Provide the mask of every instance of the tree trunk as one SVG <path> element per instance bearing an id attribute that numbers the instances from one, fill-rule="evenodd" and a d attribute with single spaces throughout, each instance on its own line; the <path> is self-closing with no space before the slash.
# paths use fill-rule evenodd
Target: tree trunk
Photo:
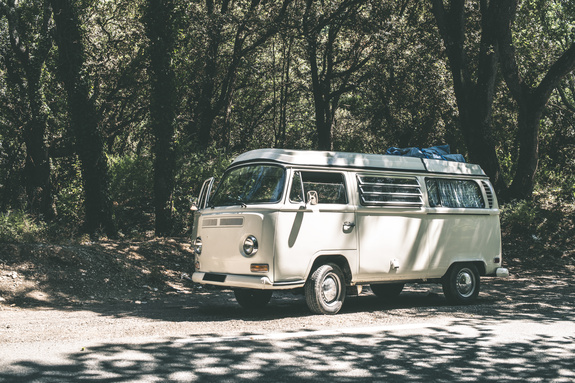
<path id="1" fill-rule="evenodd" d="M 314 101 L 315 122 L 317 135 L 317 149 L 329 151 L 333 149 L 332 134 L 335 112 L 337 111 L 339 97 L 347 91 L 352 90 L 349 86 L 349 80 L 352 75 L 361 69 L 367 60 L 360 60 L 356 57 L 347 58 L 347 62 L 338 64 L 348 67 L 346 71 L 337 72 L 336 65 L 336 55 L 334 46 L 345 23 L 351 20 L 364 0 L 359 0 L 347 2 L 341 2 L 331 14 L 322 14 L 322 9 L 316 9 L 319 5 L 313 0 L 307 0 L 305 12 L 302 21 L 302 29 L 311 79 L 311 90 Z M 320 37 L 328 30 L 326 42 L 322 45 Z M 335 86 L 336 76 L 340 86 Z M 321 55 L 321 69 L 318 59 Z"/>
<path id="2" fill-rule="evenodd" d="M 172 0 L 148 0 L 145 17 L 146 32 L 150 42 L 151 83 L 150 110 L 151 123 L 154 140 L 153 150 L 155 155 L 154 168 L 154 195 L 155 217 L 155 236 L 168 236 L 172 230 L 172 201 L 174 182 L 175 154 L 174 145 L 175 118 L 176 98 L 174 82 L 174 73 L 171 64 L 174 42 L 172 23 L 172 15 L 174 6 Z"/>
<path id="3" fill-rule="evenodd" d="M 40 78 L 45 61 L 52 46 L 52 40 L 50 28 L 51 9 L 47 3 L 42 5 L 41 30 L 37 43 L 31 52 L 31 47 L 26 47 L 22 40 L 27 40 L 27 28 L 22 26 L 19 14 L 19 10 L 14 0 L 10 0 L 4 5 L 6 12 L 11 46 L 15 56 L 23 70 L 25 79 L 20 78 L 19 82 L 26 90 L 29 115 L 25 117 L 23 138 L 26 145 L 25 182 L 28 209 L 34 214 L 39 214 L 44 218 L 49 220 L 55 217 L 56 211 L 51 180 L 51 168 L 47 145 L 45 141 L 47 116 L 43 109 L 43 92 Z"/>
<path id="4" fill-rule="evenodd" d="M 86 74 L 84 70 L 85 56 L 81 27 L 75 3 L 70 0 L 51 0 L 56 28 L 56 42 L 58 47 L 59 61 L 58 68 L 67 93 L 69 111 L 71 119 L 72 128 L 74 132 L 76 152 L 80 159 L 85 197 L 85 230 L 94 236 L 102 228 L 108 236 L 114 237 L 117 233 L 113 220 L 112 211 L 109 195 L 109 181 L 107 160 L 104 151 L 102 136 L 98 125 L 99 121 L 94 102 L 90 96 L 90 85 Z"/>
<path id="5" fill-rule="evenodd" d="M 332 150 L 331 122 L 329 118 L 329 104 L 330 82 L 324 79 L 332 74 L 328 73 L 332 68 L 323 67 L 321 73 L 318 63 L 318 49 L 319 29 L 329 25 L 326 23 L 319 26 L 320 23 L 316 20 L 317 16 L 314 13 L 314 0 L 307 0 L 306 9 L 302 23 L 303 34 L 306 42 L 306 50 L 308 63 L 310 67 L 311 83 L 311 90 L 314 101 L 315 122 L 317 135 L 317 150 Z"/>
<path id="6" fill-rule="evenodd" d="M 501 169 L 495 148 L 495 143 L 492 137 L 492 110 L 497 74 L 498 46 L 496 36 L 495 17 L 498 11 L 494 2 L 482 2 L 481 17 L 481 34 L 480 47 L 477 66 L 477 80 L 473 81 L 471 73 L 472 67 L 465 49 L 465 11 L 464 0 L 451 0 L 449 10 L 445 8 L 442 0 L 431 0 L 433 13 L 441 36 L 444 42 L 451 72 L 453 77 L 454 87 L 459 113 L 460 127 L 465 140 L 471 162 L 479 164 L 490 178 L 497 191 L 503 191 L 506 187 L 501 173 Z"/>
<path id="7" fill-rule="evenodd" d="M 32 213 L 39 214 L 45 219 L 50 220 L 56 216 L 56 211 L 51 178 L 51 169 L 50 160 L 47 147 L 44 139 L 46 130 L 45 120 L 39 120 L 37 116 L 33 116 L 24 128 L 24 139 L 26 146 L 25 180 L 26 192 L 28 200 L 28 207 Z"/>
<path id="8" fill-rule="evenodd" d="M 543 111 L 544 107 L 533 100 L 531 96 L 529 101 L 525 101 L 519 106 L 518 127 L 518 141 L 520 149 L 517 164 L 516 172 L 507 194 L 508 198 L 531 200 L 534 187 L 534 180 L 538 165 L 538 146 L 539 124 Z"/>
<path id="9" fill-rule="evenodd" d="M 213 0 L 205 0 L 207 16 L 206 24 L 207 41 L 198 107 L 197 130 L 197 135 L 199 147 L 205 150 L 215 138 L 220 145 L 229 146 L 229 128 L 235 84 L 238 69 L 245 57 L 252 53 L 277 33 L 282 21 L 287 14 L 287 9 L 293 0 L 283 0 L 280 7 L 278 3 L 272 5 L 279 6 L 277 10 L 269 4 L 271 10 L 265 12 L 270 19 L 257 25 L 253 25 L 257 10 L 262 8 L 261 0 L 251 0 L 249 4 L 237 3 L 227 0 L 222 0 L 217 11 Z M 220 59 L 220 46 L 222 42 L 221 30 L 226 28 L 225 22 L 237 22 L 233 44 L 233 52 L 229 62 L 225 68 L 219 68 L 224 60 Z M 242 7 L 243 18 L 230 17 L 229 7 Z"/>
<path id="10" fill-rule="evenodd" d="M 465 114 L 466 118 L 461 119 L 462 128 L 464 135 L 465 142 L 469 152 L 470 162 L 479 164 L 489 177 L 497 192 L 503 192 L 507 187 L 503 179 L 501 167 L 497 155 L 495 147 L 495 142 L 492 136 L 492 107 L 494 93 L 494 89 L 486 89 L 478 83 L 473 89 L 483 90 L 488 93 L 485 97 L 480 96 L 476 98 L 472 97 L 465 107 L 467 111 Z M 495 76 L 491 78 L 494 80 Z"/>
<path id="11" fill-rule="evenodd" d="M 199 147 L 203 150 L 207 149 L 211 142 L 211 137 L 215 116 L 213 109 L 213 102 L 217 72 L 217 67 L 219 50 L 221 25 L 218 17 L 214 14 L 213 5 L 208 7 L 207 44 L 200 94 L 198 102 L 198 141 Z M 207 0 L 206 3 L 211 3 L 211 0 Z"/>
<path id="12" fill-rule="evenodd" d="M 205 0 L 206 16 L 206 47 L 203 66 L 201 75 L 201 87 L 197 107 L 198 111 L 197 124 L 197 142 L 200 149 L 205 150 L 209 147 L 212 141 L 212 135 L 216 118 L 218 113 L 215 99 L 221 39 L 221 33 L 223 26 L 223 21 L 229 10 L 229 0 L 223 0 L 218 10 L 216 8 L 213 0 Z"/>
<path id="13" fill-rule="evenodd" d="M 314 99 L 314 105 L 316 122 L 315 120 L 317 135 L 317 149 L 327 151 L 332 150 L 331 120 L 328 118 L 329 114 L 329 101 L 325 99 L 324 93 L 322 90 L 322 84 L 318 81 L 312 81 L 312 91 Z"/>
<path id="14" fill-rule="evenodd" d="M 511 94 L 518 106 L 518 131 L 519 155 L 516 172 L 505 199 L 531 199 L 533 191 L 538 162 L 538 151 L 539 125 L 546 105 L 554 89 L 558 87 L 562 78 L 575 70 L 575 43 L 571 44 L 569 48 L 553 63 L 541 81 L 537 86 L 527 84 L 520 74 L 515 52 L 511 29 L 518 6 L 517 0 L 500 0 L 501 11 L 497 21 L 499 46 L 501 47 L 500 63 L 505 80 Z"/>
<path id="15" fill-rule="evenodd" d="M 283 148 L 286 142 L 288 105 L 289 105 L 290 85 L 291 80 L 290 77 L 292 57 L 292 48 L 294 41 L 294 37 L 289 37 L 288 42 L 284 42 L 283 59 L 280 92 L 280 99 L 279 106 L 280 112 L 278 126 L 278 133 L 276 137 L 276 147 Z"/>

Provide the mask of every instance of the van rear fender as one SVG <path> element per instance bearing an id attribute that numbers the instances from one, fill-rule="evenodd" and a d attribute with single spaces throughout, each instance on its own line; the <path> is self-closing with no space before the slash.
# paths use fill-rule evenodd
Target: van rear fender
<path id="1" fill-rule="evenodd" d="M 464 263 L 471 264 L 475 265 L 480 276 L 485 276 L 486 274 L 486 265 L 484 261 L 479 260 L 476 260 L 472 261 L 457 261 L 452 263 L 442 278 L 449 274 L 449 273 L 453 267 L 457 264 L 462 264 Z"/>
<path id="2" fill-rule="evenodd" d="M 352 280 L 352 274 L 350 266 L 348 261 L 346 257 L 342 255 L 321 255 L 315 259 L 307 275 L 306 279 L 318 268 L 322 265 L 326 264 L 331 263 L 338 265 L 344 274 L 346 284 L 350 284 Z"/>

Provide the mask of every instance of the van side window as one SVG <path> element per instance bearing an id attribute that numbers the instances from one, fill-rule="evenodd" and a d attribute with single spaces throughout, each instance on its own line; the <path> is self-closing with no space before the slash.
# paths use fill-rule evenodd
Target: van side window
<path id="1" fill-rule="evenodd" d="M 347 204 L 347 196 L 344 178 L 342 173 L 316 172 L 300 171 L 302 172 L 295 172 L 292 180 L 292 184 L 290 192 L 290 201 L 295 202 L 303 202 L 307 195 L 307 191 L 316 191 L 318 195 L 318 203 L 323 204 Z M 303 184 L 303 191 L 301 189 Z"/>
<path id="2" fill-rule="evenodd" d="M 435 179 L 427 178 L 426 183 L 429 199 L 429 203 L 431 207 L 469 208 L 485 208 L 485 204 L 480 187 L 475 181 L 469 180 Z"/>
<path id="3" fill-rule="evenodd" d="M 399 177 L 371 175 L 357 175 L 362 205 L 390 206 L 405 207 L 421 207 L 423 204 L 421 189 L 419 182 L 416 177 Z"/>
<path id="4" fill-rule="evenodd" d="M 292 179 L 291 187 L 290 191 L 289 198 L 291 202 L 300 203 L 304 201 L 302 186 L 301 177 L 301 173 L 299 172 L 295 172 Z"/>

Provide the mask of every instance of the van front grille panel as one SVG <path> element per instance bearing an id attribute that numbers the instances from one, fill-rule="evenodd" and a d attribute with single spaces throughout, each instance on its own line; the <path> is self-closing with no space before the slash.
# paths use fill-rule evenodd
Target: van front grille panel
<path id="1" fill-rule="evenodd" d="M 243 224 L 243 217 L 238 217 L 236 218 L 221 218 L 220 221 L 220 226 L 242 226 Z"/>
<path id="2" fill-rule="evenodd" d="M 207 218 L 203 219 L 202 223 L 202 227 L 207 227 L 230 226 L 243 226 L 244 221 L 244 217 L 229 217 L 225 218 Z"/>
<path id="3" fill-rule="evenodd" d="M 218 219 L 216 218 L 205 218 L 207 219 L 203 219 L 202 223 L 202 227 L 218 226 Z"/>

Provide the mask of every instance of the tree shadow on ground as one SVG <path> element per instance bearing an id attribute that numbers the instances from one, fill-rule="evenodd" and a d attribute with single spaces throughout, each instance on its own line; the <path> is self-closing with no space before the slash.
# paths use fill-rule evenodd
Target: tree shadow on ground
<path id="1" fill-rule="evenodd" d="M 0 296 L 6 302 L 21 307 L 51 307 L 80 306 L 86 303 L 110 303 L 149 300 L 164 296 L 176 295 L 181 291 L 191 291 L 181 277 L 193 269 L 193 254 L 190 249 L 190 243 L 184 240 L 159 238 L 161 239 L 140 242 L 130 241 L 105 241 L 94 243 L 62 245 L 38 244 L 0 244 Z"/>
<path id="2" fill-rule="evenodd" d="M 260 329 L 228 338 L 214 340 L 217 334 L 209 334 L 210 330 L 196 338 L 179 337 L 144 343 L 105 343 L 66 356 L 66 363 L 41 363 L 28 360 L 13 363 L 0 373 L 0 381 L 36 382 L 117 381 L 198 381 L 238 382 L 260 380 L 293 382 L 298 381 L 398 381 L 433 382 L 510 380 L 523 381 L 573 381 L 575 376 L 572 370 L 575 353 L 575 334 L 566 334 L 562 337 L 551 336 L 544 330 L 560 323 L 570 322 L 575 312 L 575 282 L 572 275 L 546 275 L 504 279 L 484 278 L 481 293 L 476 304 L 465 306 L 448 306 L 438 285 L 413 284 L 408 286 L 395 302 L 383 302 L 368 291 L 358 296 L 348 298 L 338 318 L 340 324 L 360 313 L 364 317 L 373 317 L 374 324 L 389 323 L 389 319 L 409 317 L 415 323 L 425 323 L 434 316 L 452 318 L 452 327 L 441 328 L 431 324 L 407 333 L 393 329 L 361 334 L 332 333 L 319 335 L 311 330 L 278 338 L 261 336 L 267 332 L 263 324 L 286 318 L 302 318 L 301 323 L 329 329 L 331 316 L 310 315 L 303 297 L 278 292 L 266 309 L 250 311 L 242 309 L 235 301 L 231 292 L 203 288 L 192 293 L 137 305 L 129 303 L 83 305 L 82 309 L 113 318 L 134 317 L 177 322 L 204 322 L 206 329 L 217 322 L 239 320 L 253 323 Z M 496 323 L 514 326 L 516 319 L 541 326 L 521 339 L 511 338 L 495 341 Z M 71 306 L 63 310 L 77 310 Z"/>
<path id="3" fill-rule="evenodd" d="M 446 314 L 460 316 L 478 315 L 509 320 L 520 319 L 544 322 L 560 320 L 569 320 L 575 312 L 575 278 L 566 276 L 562 279 L 555 276 L 542 276 L 516 279 L 483 278 L 480 295 L 475 304 L 463 306 L 448 305 L 440 286 L 435 284 L 408 284 L 401 295 L 394 301 L 383 301 L 374 296 L 369 289 L 358 296 L 348 296 L 338 316 L 349 314 L 362 313 L 378 318 L 408 315 L 412 319 L 423 318 Z M 246 310 L 238 305 L 230 290 L 203 289 L 192 294 L 179 296 L 170 300 L 153 301 L 143 304 L 94 305 L 84 308 L 106 315 L 117 317 L 128 317 L 135 316 L 158 320 L 166 320 L 178 322 L 222 322 L 232 320 L 237 320 L 257 322 L 287 318 L 313 317 L 306 305 L 304 297 L 287 292 L 275 292 L 270 304 L 266 308 L 255 310 Z"/>
<path id="4" fill-rule="evenodd" d="M 229 382 L 267 381 L 282 382 L 317 381 L 355 382 L 361 381 L 401 381 L 424 382 L 487 381 L 573 381 L 575 374 L 572 369 L 575 355 L 574 335 L 559 338 L 547 335 L 544 327 L 524 339 L 494 338 L 498 329 L 491 327 L 492 321 L 481 319 L 460 319 L 453 326 L 445 328 L 430 326 L 423 328 L 379 330 L 362 334 L 292 334 L 280 338 L 255 336 L 248 334 L 226 339 L 196 338 L 177 338 L 140 344 L 103 344 L 68 356 L 66 363 L 48 364 L 20 362 L 0 373 L 0 381 L 43 382 L 112 381 L 206 381 Z"/>
<path id="5" fill-rule="evenodd" d="M 10 296 L 4 304 L 13 304 L 24 309 L 53 308 L 65 311 L 88 310 L 110 317 L 138 317 L 179 322 L 218 322 L 236 319 L 255 321 L 307 316 L 311 316 L 302 297 L 286 293 L 275 293 L 270 305 L 263 310 L 247 311 L 238 306 L 231 292 L 202 287 L 182 279 L 182 275 L 193 270 L 193 258 L 188 241 L 172 239 L 158 239 L 144 242 L 114 241 L 72 246 L 40 245 L 14 245 L 0 244 L 0 298 Z M 521 270 L 511 269 L 513 276 L 507 279 L 482 278 L 482 291 L 476 304 L 469 306 L 447 306 L 439 285 L 409 285 L 396 302 L 381 302 L 370 293 L 348 298 L 340 315 L 361 312 L 378 314 L 384 311 L 387 315 L 404 314 L 407 309 L 413 318 L 445 313 L 471 314 L 475 312 L 489 315 L 528 319 L 545 312 L 546 318 L 562 319 L 571 314 L 575 285 L 573 273 L 565 270 L 559 274 L 540 265 L 540 269 Z M 7 291 L 21 282 L 22 286 L 14 291 Z"/>

